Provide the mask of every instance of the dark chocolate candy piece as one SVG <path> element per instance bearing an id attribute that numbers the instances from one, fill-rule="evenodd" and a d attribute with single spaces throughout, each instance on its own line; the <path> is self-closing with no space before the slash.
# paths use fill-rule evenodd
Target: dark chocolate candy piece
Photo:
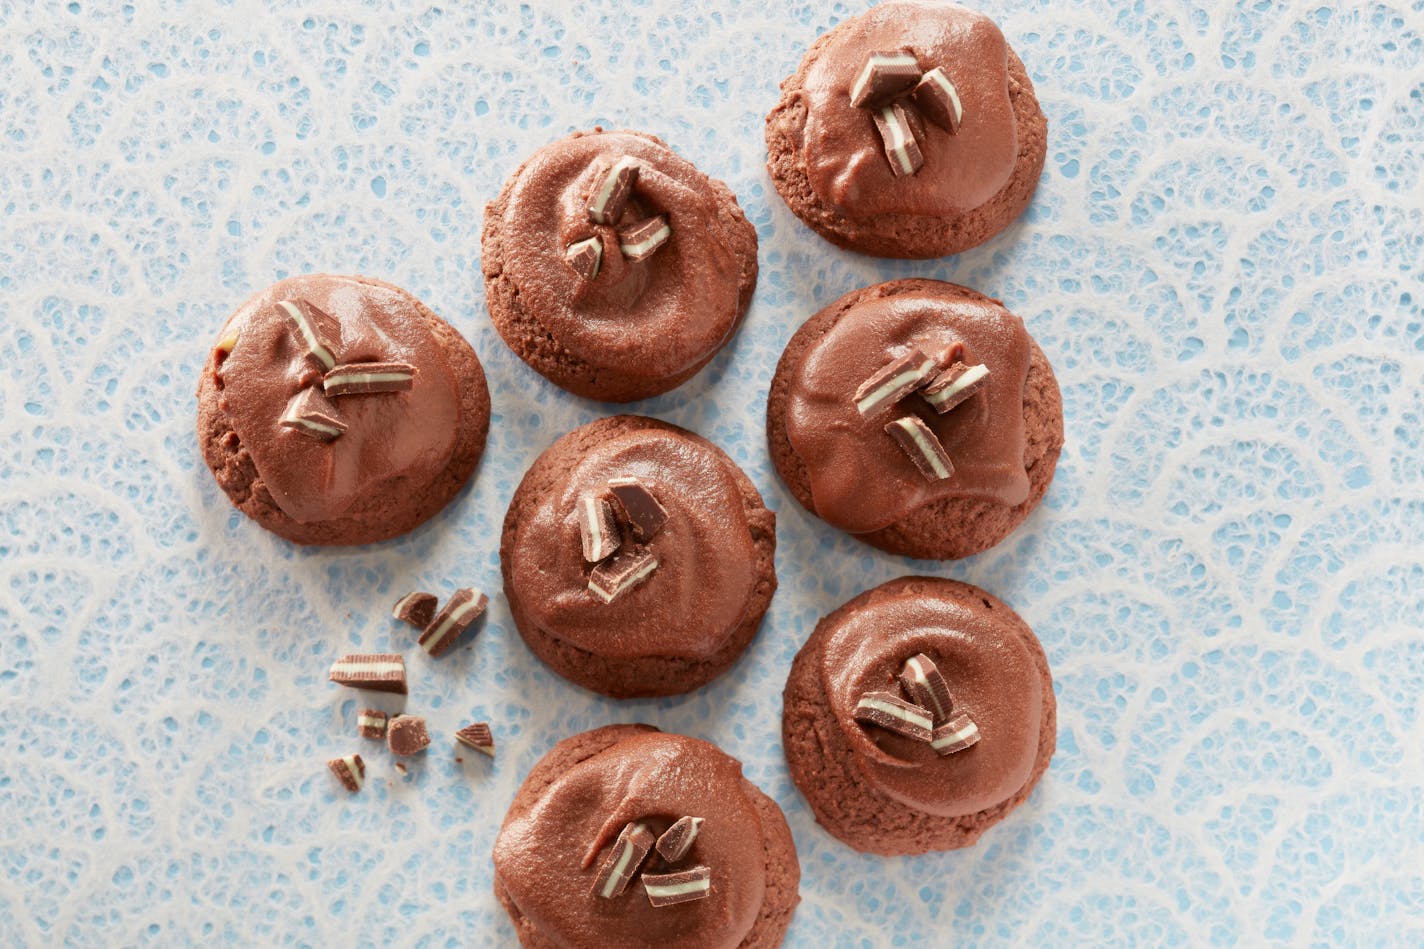
<path id="1" fill-rule="evenodd" d="M 333 664 L 329 672 L 329 679 L 336 684 L 362 689 L 400 694 L 408 694 L 404 660 L 400 654 L 356 654 L 343 657 Z"/>
<path id="2" fill-rule="evenodd" d="M 947 684 L 934 662 L 923 654 L 916 654 L 905 662 L 899 675 L 899 680 L 906 693 L 915 704 L 928 710 L 934 722 L 939 723 L 949 718 L 952 708 L 952 702 Z"/>
<path id="3" fill-rule="evenodd" d="M 415 370 L 411 365 L 397 362 L 370 362 L 345 364 L 328 371 L 324 378 L 324 388 L 327 395 L 338 396 L 406 391 L 412 388 Z"/>
<path id="4" fill-rule="evenodd" d="M 963 111 L 956 87 L 941 67 L 937 67 L 924 74 L 911 94 L 911 102 L 927 120 L 956 135 L 962 125 Z"/>
<path id="5" fill-rule="evenodd" d="M 347 790 L 353 792 L 358 792 L 362 789 L 365 779 L 365 767 L 364 762 L 359 753 L 329 760 L 326 765 Z"/>
<path id="6" fill-rule="evenodd" d="M 594 567 L 589 577 L 588 590 L 607 604 L 616 598 L 637 586 L 649 577 L 658 566 L 658 560 L 650 551 L 626 547 L 617 554 Z"/>
<path id="7" fill-rule="evenodd" d="M 977 726 L 967 714 L 962 712 L 955 715 L 948 721 L 933 730 L 931 745 L 939 755 L 946 756 L 966 749 L 979 742 L 980 734 Z"/>
<path id="8" fill-rule="evenodd" d="M 934 360 L 917 347 L 911 347 L 907 353 L 883 366 L 867 379 L 857 390 L 854 397 L 855 406 L 862 416 L 871 418 L 892 406 L 933 378 L 938 367 Z"/>
<path id="9" fill-rule="evenodd" d="M 649 258 L 668 241 L 672 233 L 670 225 L 665 215 L 659 215 L 618 230 L 619 249 L 627 259 L 636 262 Z"/>
<path id="10" fill-rule="evenodd" d="M 490 727 L 487 723 L 479 722 L 467 726 L 457 731 L 455 737 L 458 742 L 491 758 L 495 757 L 495 746 Z"/>
<path id="11" fill-rule="evenodd" d="M 706 898 L 710 893 L 710 868 L 703 866 L 697 866 L 686 870 L 660 874 L 645 873 L 640 877 L 650 902 L 653 907 L 663 907 Z"/>
<path id="12" fill-rule="evenodd" d="M 929 742 L 932 736 L 932 716 L 928 710 L 905 701 L 894 693 L 882 691 L 864 693 L 853 712 L 853 718 L 859 722 L 880 727 L 908 738 Z"/>
<path id="13" fill-rule="evenodd" d="M 897 102 L 878 108 L 872 113 L 893 173 L 897 177 L 914 176 L 924 164 L 923 154 L 916 139 L 909 119 L 903 106 Z"/>
<path id="14" fill-rule="evenodd" d="M 638 539 L 648 541 L 661 530 L 668 518 L 666 511 L 651 492 L 640 480 L 631 476 L 609 479 L 608 488 Z"/>
<path id="15" fill-rule="evenodd" d="M 617 528 L 612 507 L 603 496 L 590 492 L 582 493 L 577 502 L 577 513 L 584 559 L 591 563 L 597 563 L 614 554 L 621 544 L 621 535 Z"/>
<path id="16" fill-rule="evenodd" d="M 358 714 L 357 726 L 359 735 L 364 738 L 381 739 L 385 738 L 389 717 L 386 712 L 376 709 L 362 709 Z"/>
<path id="17" fill-rule="evenodd" d="M 280 421 L 282 427 L 322 442 L 334 441 L 347 431 L 348 425 L 340 419 L 337 409 L 325 395 L 315 388 L 303 388 L 290 402 Z"/>
<path id="18" fill-rule="evenodd" d="M 419 638 L 418 643 L 431 657 L 439 657 L 453 647 L 460 635 L 482 616 L 488 606 L 488 597 L 482 593 L 467 588 L 456 591 L 441 610 L 426 627 Z"/>
<path id="19" fill-rule="evenodd" d="M 309 358 L 324 371 L 329 371 L 337 365 L 337 352 L 341 339 L 341 328 L 338 320 L 304 299 L 278 301 L 276 305 L 282 311 Z"/>
<path id="20" fill-rule="evenodd" d="M 396 716 L 389 721 L 387 729 L 387 741 L 390 751 L 394 754 L 402 756 L 414 755 L 424 750 L 432 743 L 423 717 L 403 714 Z"/>
<path id="21" fill-rule="evenodd" d="M 704 819 L 699 817 L 683 816 L 657 839 L 656 852 L 669 863 L 675 863 L 683 859 L 697 838 Z"/>
<path id="22" fill-rule="evenodd" d="M 435 614 L 438 601 L 437 597 L 427 592 L 417 591 L 403 596 L 394 606 L 392 612 L 394 618 L 422 630 L 429 625 Z"/>
<path id="23" fill-rule="evenodd" d="M 601 179 L 587 209 L 590 220 L 597 224 L 617 225 L 623 214 L 637 181 L 640 169 L 638 161 L 630 156 L 623 156 L 610 166 Z"/>
<path id="24" fill-rule="evenodd" d="M 595 279 L 600 270 L 603 247 L 601 239 L 595 236 L 574 243 L 566 249 L 565 260 L 576 273 L 586 281 L 591 281 Z"/>
<path id="25" fill-rule="evenodd" d="M 983 365 L 969 366 L 962 362 L 956 362 L 947 369 L 935 377 L 923 390 L 921 394 L 939 414 L 944 414 L 966 401 L 986 385 L 990 374 L 988 368 Z"/>
<path id="26" fill-rule="evenodd" d="M 852 106 L 867 107 L 882 105 L 914 87 L 921 77 L 921 70 L 915 55 L 908 49 L 871 53 L 853 84 L 850 93 Z"/>
<path id="27" fill-rule="evenodd" d="M 653 835 L 643 823 L 631 822 L 623 828 L 599 870 L 592 891 L 594 896 L 605 899 L 615 898 L 622 894 L 638 870 L 654 843 Z"/>
<path id="28" fill-rule="evenodd" d="M 953 464 L 936 435 L 918 416 L 909 415 L 895 420 L 887 424 L 884 429 L 898 444 L 925 478 L 931 481 L 950 479 L 954 472 Z"/>

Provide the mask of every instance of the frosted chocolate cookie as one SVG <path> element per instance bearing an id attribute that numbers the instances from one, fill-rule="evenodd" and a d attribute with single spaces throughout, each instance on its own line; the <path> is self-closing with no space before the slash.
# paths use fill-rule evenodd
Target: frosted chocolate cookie
<path id="1" fill-rule="evenodd" d="M 784 691 L 783 741 L 790 772 L 823 828 L 857 850 L 884 855 L 917 854 L 968 846 L 1025 800 L 1047 767 L 1055 747 L 1056 707 L 1047 660 L 1034 633 L 1011 608 L 977 587 L 944 579 L 908 576 L 856 596 L 820 622 L 795 659 Z"/>
<path id="2" fill-rule="evenodd" d="M 825 238 L 842 247 L 883 257 L 928 258 L 957 253 L 986 241 L 1007 227 L 1027 206 L 1037 186 L 1046 154 L 1046 122 L 1025 69 L 993 20 L 959 5 L 925 0 L 891 0 L 842 23 L 815 42 L 794 74 L 783 82 L 781 100 L 767 118 L 768 169 L 778 191 L 794 213 Z"/>
<path id="3" fill-rule="evenodd" d="M 500 551 L 505 593 L 518 630 L 533 652 L 558 674 L 582 686 L 615 697 L 671 695 L 694 690 L 726 670 L 747 648 L 775 592 L 775 519 L 748 478 L 729 457 L 705 439 L 671 424 L 635 416 L 615 416 L 586 425 L 560 438 L 535 461 L 514 494 L 504 522 Z"/>
<path id="4" fill-rule="evenodd" d="M 997 544 L 1031 513 L 1047 492 L 1064 441 L 1061 398 L 1051 366 L 1018 317 L 995 301 L 967 288 L 939 281 L 912 279 L 883 283 L 847 294 L 809 319 L 791 338 L 778 364 L 768 401 L 767 432 L 772 461 L 794 497 L 812 513 L 874 546 L 911 557 L 938 559 L 964 558 Z"/>
<path id="5" fill-rule="evenodd" d="M 512 919 L 521 944 L 527 947 L 687 947 L 691 949 L 767 949 L 781 944 L 797 903 L 800 868 L 787 822 L 775 802 L 743 777 L 740 763 L 706 741 L 660 732 L 647 725 L 613 725 L 585 732 L 560 742 L 534 766 L 511 805 L 494 847 L 495 894 Z"/>
<path id="6" fill-rule="evenodd" d="M 247 300 L 225 323 L 202 371 L 198 392 L 197 432 L 203 457 L 232 503 L 266 529 L 301 545 L 369 544 L 408 532 L 439 512 L 468 482 L 482 454 L 490 417 L 489 395 L 480 361 L 462 336 L 406 291 L 380 281 L 358 276 L 308 275 L 284 279 Z"/>
<path id="7" fill-rule="evenodd" d="M 722 182 L 709 178 L 655 137 L 633 131 L 576 133 L 539 150 L 512 175 L 486 211 L 481 245 L 488 308 L 497 330 L 520 358 L 556 385 L 583 397 L 622 403 L 667 392 L 697 373 L 734 334 L 750 302 L 757 278 L 757 238 L 732 193 Z"/>

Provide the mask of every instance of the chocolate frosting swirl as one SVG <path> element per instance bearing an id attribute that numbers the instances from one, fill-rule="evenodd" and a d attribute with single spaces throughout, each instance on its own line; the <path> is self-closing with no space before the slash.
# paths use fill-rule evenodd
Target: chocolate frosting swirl
<path id="1" fill-rule="evenodd" d="M 679 431 L 641 429 L 621 433 L 596 443 L 539 504 L 519 519 L 512 545 L 512 593 L 541 631 L 582 649 L 615 659 L 656 656 L 702 659 L 717 653 L 739 625 L 755 588 L 755 546 L 740 493 L 722 457 L 708 445 Z M 597 490 L 614 477 L 635 477 L 647 487 L 668 513 L 668 521 L 648 545 L 660 564 L 647 580 L 606 604 L 586 590 L 591 566 L 583 560 L 576 505 L 582 491 Z"/>
<path id="2" fill-rule="evenodd" d="M 276 504 L 297 522 L 310 523 L 342 516 L 359 502 L 389 489 L 397 481 L 414 486 L 426 485 L 447 467 L 456 444 L 461 408 L 456 378 L 422 311 L 409 296 L 396 289 L 345 276 L 307 275 L 281 280 L 247 300 L 226 322 L 220 337 L 237 341 L 218 369 L 221 407 Z M 322 377 L 276 303 L 303 298 L 341 321 L 342 340 L 335 354 L 339 362 L 405 362 L 417 367 L 413 387 L 404 392 L 341 396 L 334 401 L 347 431 L 333 442 L 318 442 L 279 425 L 290 399 L 310 385 L 320 386 Z"/>
<path id="3" fill-rule="evenodd" d="M 827 701 L 854 754 L 854 764 L 865 780 L 889 797 L 925 813 L 946 818 L 973 814 L 1009 799 L 1028 781 L 1036 759 L 1042 710 L 1042 682 L 1032 655 L 1020 635 L 975 603 L 911 591 L 905 595 L 875 600 L 849 613 L 823 644 L 818 666 Z M 946 680 L 955 712 L 967 712 L 979 728 L 981 741 L 965 750 L 941 758 L 929 745 L 854 721 L 852 714 L 858 700 L 868 690 L 900 691 L 895 679 L 905 660 L 919 652 L 931 657 Z"/>
<path id="4" fill-rule="evenodd" d="M 545 936 L 563 947 L 658 945 L 711 949 L 737 947 L 755 923 L 766 893 L 766 861 L 760 817 L 745 793 L 740 763 L 709 743 L 683 736 L 650 731 L 629 737 L 576 764 L 555 779 L 524 813 L 512 813 L 494 847 L 495 870 L 511 899 Z M 619 898 L 601 900 L 590 891 L 607 848 L 629 821 L 644 820 L 658 834 L 682 816 L 704 816 L 704 825 L 680 866 L 706 865 L 712 869 L 712 889 L 708 898 L 664 908 L 652 908 L 636 878 Z"/>
<path id="5" fill-rule="evenodd" d="M 808 348 L 790 380 L 785 428 L 790 444 L 807 467 L 816 514 L 851 533 L 873 531 L 888 526 L 924 504 L 943 497 L 982 498 L 1013 506 L 1028 497 L 1029 481 L 1024 465 L 1024 386 L 1031 354 L 1030 340 L 1021 320 L 998 303 L 948 283 L 940 294 L 921 289 L 863 300 L 841 315 L 830 330 Z M 916 412 L 936 434 L 955 466 L 952 478 L 928 482 L 882 429 L 895 412 L 864 419 L 854 406 L 853 395 L 864 380 L 913 345 L 944 360 L 957 344 L 964 346 L 964 361 L 984 364 L 991 372 L 984 390 L 942 416 L 915 395 L 903 400 L 898 412 Z"/>
<path id="6" fill-rule="evenodd" d="M 881 4 L 826 35 L 815 51 L 801 91 L 807 114 L 802 140 L 810 183 L 818 198 L 854 218 L 885 214 L 948 215 L 980 207 L 996 194 L 1013 173 L 1018 154 L 1017 129 L 1009 94 L 1008 46 L 995 22 L 959 5 L 920 0 L 897 0 Z M 942 66 L 955 86 L 963 107 L 963 123 L 956 135 L 927 122 L 921 142 L 925 165 L 912 177 L 896 178 L 888 162 L 870 110 L 851 106 L 850 90 L 870 53 L 911 49 L 924 72 Z"/>
<path id="7" fill-rule="evenodd" d="M 561 347 L 588 365 L 630 376 L 655 379 L 674 375 L 698 364 L 730 338 L 740 316 L 740 261 L 722 240 L 718 197 L 698 170 L 655 139 L 629 132 L 594 132 L 574 135 L 544 147 L 525 163 L 512 187 L 505 216 L 505 270 L 519 286 L 522 306 L 534 313 Z M 651 257 L 634 263 L 621 255 L 615 227 L 591 223 L 586 209 L 605 169 L 624 154 L 638 159 L 641 168 L 633 195 L 621 220 L 624 227 L 656 214 L 668 215 L 672 238 Z M 566 247 L 593 236 L 603 243 L 601 270 L 593 281 L 585 281 L 564 261 Z"/>

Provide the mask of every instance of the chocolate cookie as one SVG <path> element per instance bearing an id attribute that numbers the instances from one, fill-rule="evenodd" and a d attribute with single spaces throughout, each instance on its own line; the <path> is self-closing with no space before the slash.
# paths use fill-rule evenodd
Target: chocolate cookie
<path id="1" fill-rule="evenodd" d="M 646 725 L 612 725 L 575 735 L 559 743 L 534 766 L 512 803 L 494 847 L 495 894 L 512 919 L 523 947 L 664 947 L 768 949 L 781 944 L 799 898 L 799 865 L 789 827 L 776 803 L 742 776 L 740 763 L 706 741 L 665 733 Z"/>
<path id="2" fill-rule="evenodd" d="M 1034 633 L 1012 609 L 976 586 L 940 578 L 908 577 L 883 584 L 852 599 L 822 620 L 795 658 L 784 692 L 783 743 L 791 774 L 823 828 L 857 850 L 884 855 L 906 855 L 966 847 L 1025 800 L 1046 769 L 1056 744 L 1056 705 L 1047 660 Z"/>
<path id="3" fill-rule="evenodd" d="M 250 298 L 226 321 L 204 367 L 198 389 L 197 434 L 204 459 L 233 504 L 268 530 L 296 543 L 316 545 L 365 544 L 397 536 L 415 528 L 441 510 L 466 484 L 481 457 L 490 420 L 490 402 L 482 367 L 472 348 L 455 330 L 407 292 L 384 282 L 357 276 L 307 275 L 284 279 Z"/>
<path id="4" fill-rule="evenodd" d="M 996 301 L 959 285 L 911 278 L 884 283 L 847 294 L 809 319 L 792 337 L 778 363 L 768 402 L 767 429 L 772 461 L 794 497 L 812 513 L 882 550 L 919 558 L 956 559 L 978 553 L 1001 541 L 1038 505 L 1050 484 L 1063 443 L 1062 400 L 1050 365 L 1019 319 Z"/>
<path id="5" fill-rule="evenodd" d="M 516 171 L 486 211 L 481 248 L 487 303 L 495 327 L 519 357 L 556 385 L 584 397 L 620 403 L 669 392 L 700 370 L 734 333 L 751 300 L 757 277 L 757 239 L 733 194 L 722 182 L 708 178 L 655 137 L 631 131 L 595 131 L 577 133 L 540 149 Z"/>
<path id="6" fill-rule="evenodd" d="M 883 257 L 930 258 L 956 253 L 980 244 L 1002 231 L 1026 208 L 1037 186 L 1046 154 L 1046 123 L 1025 68 L 992 20 L 958 5 L 920 0 L 891 0 L 842 23 L 815 42 L 794 74 L 783 82 L 780 102 L 767 117 L 768 168 L 776 188 L 793 212 L 820 235 L 841 247 Z"/>
<path id="7" fill-rule="evenodd" d="M 500 551 L 506 596 L 519 632 L 534 653 L 560 675 L 589 689 L 615 697 L 672 695 L 694 690 L 726 670 L 746 648 L 757 629 L 777 586 L 774 568 L 775 519 L 752 484 L 731 459 L 705 439 L 671 424 L 635 416 L 617 416 L 596 421 L 561 437 L 534 462 L 514 494 L 504 522 Z"/>

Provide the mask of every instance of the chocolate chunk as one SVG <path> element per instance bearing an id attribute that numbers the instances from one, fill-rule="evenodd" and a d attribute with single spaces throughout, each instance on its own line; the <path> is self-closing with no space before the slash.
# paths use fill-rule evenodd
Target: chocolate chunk
<path id="1" fill-rule="evenodd" d="M 339 366 L 327 372 L 324 379 L 324 390 L 328 396 L 341 396 L 359 394 L 388 393 L 411 390 L 416 370 L 411 365 L 397 362 L 373 362 L 369 363 L 353 363 Z"/>
<path id="2" fill-rule="evenodd" d="M 928 120 L 953 134 L 957 134 L 962 123 L 963 109 L 956 88 L 943 69 L 936 67 L 923 75 L 911 94 L 911 101 L 919 112 Z"/>
<path id="3" fill-rule="evenodd" d="M 340 418 L 336 409 L 329 399 L 315 388 L 303 388 L 290 402 L 279 423 L 282 427 L 322 442 L 334 441 L 347 431 L 348 427 Z"/>
<path id="4" fill-rule="evenodd" d="M 607 500 L 597 494 L 586 492 L 581 494 L 577 502 L 577 512 L 584 559 L 591 563 L 596 563 L 614 554 L 621 544 L 621 536 L 614 519 L 613 509 Z"/>
<path id="5" fill-rule="evenodd" d="M 940 756 L 946 756 L 966 749 L 979 742 L 980 736 L 977 726 L 966 713 L 955 714 L 949 721 L 932 730 L 931 746 Z"/>
<path id="6" fill-rule="evenodd" d="M 850 93 L 852 106 L 865 107 L 882 105 L 914 87 L 921 77 L 921 70 L 914 53 L 907 49 L 871 53 L 852 86 Z"/>
<path id="7" fill-rule="evenodd" d="M 572 244 L 566 250 L 564 259 L 575 272 L 587 282 L 595 279 L 600 270 L 603 247 L 601 239 L 595 236 Z"/>
<path id="8" fill-rule="evenodd" d="M 875 691 L 863 694 L 853 713 L 853 718 L 860 723 L 875 725 L 905 737 L 928 742 L 932 736 L 932 717 L 930 712 L 923 708 L 905 701 L 891 692 Z"/>
<path id="9" fill-rule="evenodd" d="M 658 566 L 658 560 L 649 550 L 625 548 L 616 555 L 594 567 L 588 580 L 588 590 L 605 603 L 609 603 L 619 596 L 632 589 L 648 578 Z"/>
<path id="10" fill-rule="evenodd" d="M 949 479 L 954 474 L 954 467 L 942 444 L 934 433 L 919 417 L 911 415 L 894 420 L 883 428 L 892 437 L 927 480 L 935 481 Z"/>
<path id="11" fill-rule="evenodd" d="M 491 758 L 495 757 L 495 746 L 490 727 L 487 723 L 479 722 L 467 726 L 457 731 L 455 737 L 458 742 Z"/>
<path id="12" fill-rule="evenodd" d="M 656 852 L 669 863 L 675 863 L 684 858 L 696 839 L 704 818 L 683 816 L 656 840 Z"/>
<path id="13" fill-rule="evenodd" d="M 482 616 L 488 606 L 488 596 L 467 588 L 458 590 L 446 603 L 444 607 L 426 627 L 419 638 L 418 643 L 431 657 L 439 657 L 453 647 L 460 635 Z"/>
<path id="14" fill-rule="evenodd" d="M 329 760 L 326 765 L 347 790 L 353 792 L 358 792 L 362 789 L 365 779 L 365 767 L 364 762 L 359 753 Z"/>
<path id="15" fill-rule="evenodd" d="M 710 868 L 703 866 L 697 866 L 686 870 L 661 874 L 645 873 L 640 877 L 652 907 L 662 907 L 706 898 L 710 893 Z"/>
<path id="16" fill-rule="evenodd" d="M 930 712 L 935 723 L 942 722 L 949 718 L 953 706 L 947 684 L 934 662 L 923 654 L 917 654 L 905 662 L 899 675 L 901 685 L 914 703 Z"/>
<path id="17" fill-rule="evenodd" d="M 890 163 L 893 174 L 897 177 L 913 176 L 924 164 L 923 154 L 916 139 L 905 109 L 898 103 L 892 103 L 873 112 L 874 120 L 881 137 L 885 153 Z"/>
<path id="18" fill-rule="evenodd" d="M 387 741 L 389 749 L 393 754 L 404 756 L 413 755 L 425 750 L 431 742 L 423 717 L 403 714 L 396 716 L 389 721 L 387 732 Z"/>
<path id="19" fill-rule="evenodd" d="M 987 384 L 990 372 L 985 365 L 969 366 L 962 362 L 955 362 L 950 368 L 939 374 L 924 388 L 921 394 L 939 414 L 944 414 L 966 401 Z"/>
<path id="20" fill-rule="evenodd" d="M 337 365 L 336 355 L 341 339 L 341 330 L 339 320 L 304 299 L 279 301 L 276 305 L 283 312 L 309 358 L 324 371 L 329 371 Z"/>
<path id="21" fill-rule="evenodd" d="M 361 737 L 373 739 L 381 739 L 385 737 L 388 723 L 388 716 L 386 712 L 375 709 L 364 709 L 359 712 L 357 721 L 358 733 Z"/>
<path id="22" fill-rule="evenodd" d="M 609 480 L 608 487 L 623 514 L 638 539 L 648 541 L 661 530 L 668 518 L 666 511 L 647 487 L 635 477 L 620 477 Z"/>
<path id="23" fill-rule="evenodd" d="M 883 366 L 857 388 L 854 398 L 855 406 L 862 416 L 870 418 L 889 408 L 933 378 L 938 368 L 934 360 L 918 348 L 912 346 L 907 353 Z"/>
<path id="24" fill-rule="evenodd" d="M 670 225 L 665 215 L 659 215 L 619 230 L 618 235 L 620 250 L 627 259 L 635 262 L 644 260 L 651 256 L 667 242 L 672 233 Z"/>
<path id="25" fill-rule="evenodd" d="M 408 694 L 404 660 L 399 654 L 356 654 L 343 657 L 333 664 L 329 672 L 329 679 L 336 684 L 362 689 L 400 694 Z"/>
<path id="26" fill-rule="evenodd" d="M 623 156 L 606 171 L 587 208 L 589 219 L 597 224 L 615 225 L 620 221 L 638 179 L 640 168 L 638 160 L 630 156 Z"/>
<path id="27" fill-rule="evenodd" d="M 592 891 L 596 897 L 607 899 L 615 898 L 622 894 L 653 846 L 654 840 L 652 833 L 641 822 L 631 822 L 623 828 L 600 868 L 596 877 Z"/>
<path id="28" fill-rule="evenodd" d="M 434 616 L 438 602 L 437 597 L 427 592 L 416 591 L 403 596 L 393 607 L 392 614 L 394 618 L 422 630 L 429 625 Z"/>

